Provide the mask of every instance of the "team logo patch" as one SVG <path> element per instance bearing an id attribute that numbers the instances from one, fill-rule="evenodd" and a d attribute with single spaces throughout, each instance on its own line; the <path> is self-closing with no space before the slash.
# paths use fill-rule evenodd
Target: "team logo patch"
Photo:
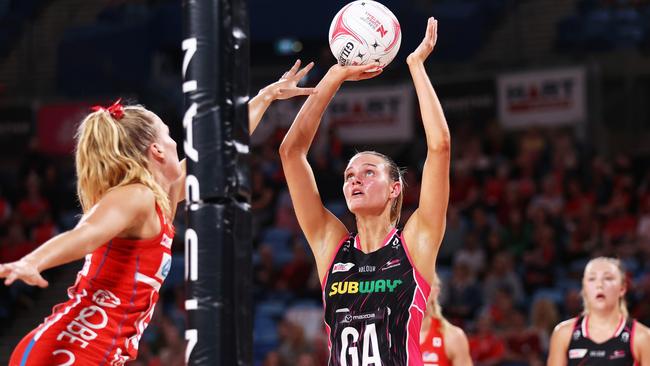
<path id="1" fill-rule="evenodd" d="M 399 266 L 401 263 L 400 259 L 395 259 L 388 261 L 381 269 L 382 271 L 395 267 Z"/>
<path id="2" fill-rule="evenodd" d="M 339 294 L 355 294 L 359 293 L 364 294 L 395 292 L 397 287 L 402 284 L 402 280 L 378 279 L 380 280 L 364 281 L 340 281 L 332 283 L 330 291 L 327 296 L 331 296 Z"/>
<path id="3" fill-rule="evenodd" d="M 626 352 L 623 350 L 615 350 L 609 357 L 610 361 L 611 360 L 622 358 L 626 356 Z"/>
<path id="4" fill-rule="evenodd" d="M 358 272 L 362 273 L 366 273 L 375 272 L 376 268 L 375 266 L 365 265 L 364 266 L 360 266 L 358 269 Z"/>
<path id="5" fill-rule="evenodd" d="M 587 349 L 570 349 L 569 352 L 569 359 L 579 359 L 584 358 L 588 351 Z"/>
<path id="6" fill-rule="evenodd" d="M 163 234 L 161 242 L 161 245 L 167 248 L 171 248 L 173 240 L 165 234 Z"/>
<path id="7" fill-rule="evenodd" d="M 347 262 L 349 263 L 344 263 L 338 262 L 340 263 L 335 263 L 332 268 L 332 273 L 342 272 L 346 272 L 350 270 L 355 264 L 353 263 Z"/>
<path id="8" fill-rule="evenodd" d="M 400 242 L 399 238 L 398 237 L 394 237 L 391 244 L 392 248 L 395 249 L 399 248 Z"/>
<path id="9" fill-rule="evenodd" d="M 439 362 L 439 358 L 438 353 L 425 351 L 422 355 L 423 362 L 431 363 L 433 362 L 434 363 Z"/>
<path id="10" fill-rule="evenodd" d="M 589 356 L 591 357 L 602 358 L 606 356 L 606 351 L 604 350 L 593 350 L 589 351 Z"/>
<path id="11" fill-rule="evenodd" d="M 162 281 L 164 281 L 170 271 L 172 259 L 170 255 L 166 253 L 163 253 L 163 255 L 160 266 L 156 274 L 156 277 L 160 279 Z"/>
<path id="12" fill-rule="evenodd" d="M 437 348 L 442 347 L 442 338 L 440 337 L 434 337 L 432 341 L 432 345 Z"/>
<path id="13" fill-rule="evenodd" d="M 121 300 L 115 295 L 111 292 L 107 290 L 102 290 L 100 289 L 95 292 L 93 296 L 93 302 L 102 307 L 109 308 L 115 308 L 121 304 Z"/>

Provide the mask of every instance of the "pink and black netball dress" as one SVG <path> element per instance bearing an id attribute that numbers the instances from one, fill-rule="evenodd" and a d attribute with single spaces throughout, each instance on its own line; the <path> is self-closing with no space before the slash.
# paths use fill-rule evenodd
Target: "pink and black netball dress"
<path id="1" fill-rule="evenodd" d="M 325 320 L 328 332 L 330 353 L 329 365 L 371 365 L 376 366 L 423 365 L 419 345 L 420 328 L 430 290 L 430 286 L 414 267 L 400 231 L 394 228 L 385 239 L 383 247 L 367 254 L 360 250 L 359 240 L 356 235 L 350 235 L 341 242 L 323 282 L 323 298 L 325 306 Z"/>
<path id="2" fill-rule="evenodd" d="M 634 357 L 632 349 L 635 327 L 635 321 L 631 318 L 626 319 L 621 318 L 618 326 L 611 338 L 601 343 L 594 342 L 589 336 L 588 328 L 589 316 L 587 315 L 576 319 L 567 352 L 568 366 L 580 366 L 584 365 L 595 366 L 603 365 L 612 366 L 631 366 L 638 365 Z"/>

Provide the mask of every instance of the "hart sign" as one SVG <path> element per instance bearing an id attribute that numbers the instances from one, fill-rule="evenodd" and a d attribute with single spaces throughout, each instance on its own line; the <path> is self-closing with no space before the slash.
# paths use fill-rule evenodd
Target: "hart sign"
<path id="1" fill-rule="evenodd" d="M 586 78 L 584 68 L 577 67 L 551 70 L 526 72 L 500 75 L 498 79 L 498 112 L 501 123 L 508 128 L 517 128 L 535 125 L 542 126 L 553 126 L 577 124 L 584 123 L 587 117 L 586 106 Z"/>

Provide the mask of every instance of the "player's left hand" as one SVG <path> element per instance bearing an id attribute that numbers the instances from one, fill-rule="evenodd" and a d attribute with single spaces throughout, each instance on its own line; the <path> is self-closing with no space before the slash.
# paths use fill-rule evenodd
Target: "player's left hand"
<path id="1" fill-rule="evenodd" d="M 424 39 L 418 47 L 408 56 L 406 60 L 409 65 L 416 63 L 423 63 L 433 50 L 436 44 L 437 40 L 437 27 L 438 23 L 437 20 L 432 17 L 428 19 L 427 27 Z"/>
<path id="2" fill-rule="evenodd" d="M 261 92 L 268 92 L 273 100 L 279 100 L 288 99 L 296 96 L 305 95 L 310 95 L 315 93 L 315 88 L 306 88 L 298 87 L 298 84 L 303 77 L 311 70 L 315 63 L 311 62 L 300 70 L 301 61 L 297 60 L 291 69 L 284 73 L 280 79 L 274 83 L 264 88 Z"/>

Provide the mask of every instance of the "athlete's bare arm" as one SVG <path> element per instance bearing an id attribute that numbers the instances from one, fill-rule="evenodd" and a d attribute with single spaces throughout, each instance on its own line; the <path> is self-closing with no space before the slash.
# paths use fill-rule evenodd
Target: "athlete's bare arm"
<path id="1" fill-rule="evenodd" d="M 634 340 L 633 347 L 633 353 L 636 360 L 639 366 L 650 366 L 650 329 L 644 325 L 636 321 L 635 330 Z"/>
<path id="2" fill-rule="evenodd" d="M 297 87 L 298 82 L 310 71 L 313 66 L 313 62 L 300 69 L 301 60 L 297 60 L 291 69 L 284 74 L 279 80 L 271 84 L 260 90 L 258 94 L 250 100 L 248 104 L 249 112 L 249 133 L 252 134 L 258 125 L 263 115 L 267 109 L 274 100 L 279 100 L 291 98 L 295 96 L 313 94 L 315 88 L 303 88 Z"/>
<path id="3" fill-rule="evenodd" d="M 153 192 L 148 188 L 139 184 L 133 184 L 113 189 L 105 194 L 100 201 L 85 214 L 75 228 L 52 238 L 35 250 L 18 261 L 0 265 L 0 278 L 5 278 L 5 285 L 9 285 L 19 279 L 30 285 L 36 285 L 40 287 L 46 287 L 49 283 L 39 275 L 43 270 L 74 261 L 82 258 L 113 238 L 124 235 L 129 236 L 138 236 L 142 231 L 143 223 L 150 218 L 155 201 Z"/>
<path id="4" fill-rule="evenodd" d="M 551 336 L 549 354 L 547 362 L 548 366 L 567 366 L 567 354 L 572 330 L 576 320 L 577 319 L 573 318 L 562 322 L 556 326 Z"/>
<path id="5" fill-rule="evenodd" d="M 450 361 L 453 366 L 471 366 L 473 365 L 470 353 L 468 340 L 466 335 L 462 329 L 456 326 L 450 324 L 447 328 L 444 335 L 445 343 L 445 350 Z"/>
<path id="6" fill-rule="evenodd" d="M 249 134 L 253 133 L 265 112 L 273 101 L 278 100 L 287 99 L 301 95 L 309 95 L 314 92 L 314 88 L 303 88 L 297 87 L 298 82 L 312 69 L 313 62 L 300 69 L 301 60 L 297 60 L 291 69 L 284 74 L 279 80 L 271 84 L 260 90 L 258 94 L 250 100 L 248 104 L 249 118 Z M 172 203 L 179 203 L 185 200 L 185 194 L 186 162 L 184 158 L 181 163 L 183 174 L 173 185 L 171 195 L 172 199 Z"/>
<path id="7" fill-rule="evenodd" d="M 424 67 L 424 62 L 432 51 L 437 39 L 437 21 L 430 17 L 427 26 L 426 35 L 416 50 L 407 57 L 407 62 L 411 73 L 420 107 L 427 144 L 427 155 L 423 169 L 419 206 L 405 225 L 404 233 L 407 245 L 413 256 L 414 265 L 425 278 L 433 278 L 435 267 L 435 258 L 444 233 L 446 214 L 449 196 L 450 135 L 446 120 L 440 103 Z"/>
<path id="8" fill-rule="evenodd" d="M 316 87 L 315 93 L 309 96 L 296 117 L 280 147 L 280 155 L 284 172 L 298 221 L 314 254 L 320 279 L 324 278 L 330 260 L 335 249 L 335 243 L 343 238 L 348 231 L 341 222 L 323 206 L 315 180 L 313 172 L 307 160 L 307 154 L 317 130 L 324 112 L 333 97 L 344 81 L 349 80 L 361 80 L 377 76 L 381 71 L 373 72 L 365 72 L 377 67 L 374 65 L 344 67 L 333 65 Z"/>

